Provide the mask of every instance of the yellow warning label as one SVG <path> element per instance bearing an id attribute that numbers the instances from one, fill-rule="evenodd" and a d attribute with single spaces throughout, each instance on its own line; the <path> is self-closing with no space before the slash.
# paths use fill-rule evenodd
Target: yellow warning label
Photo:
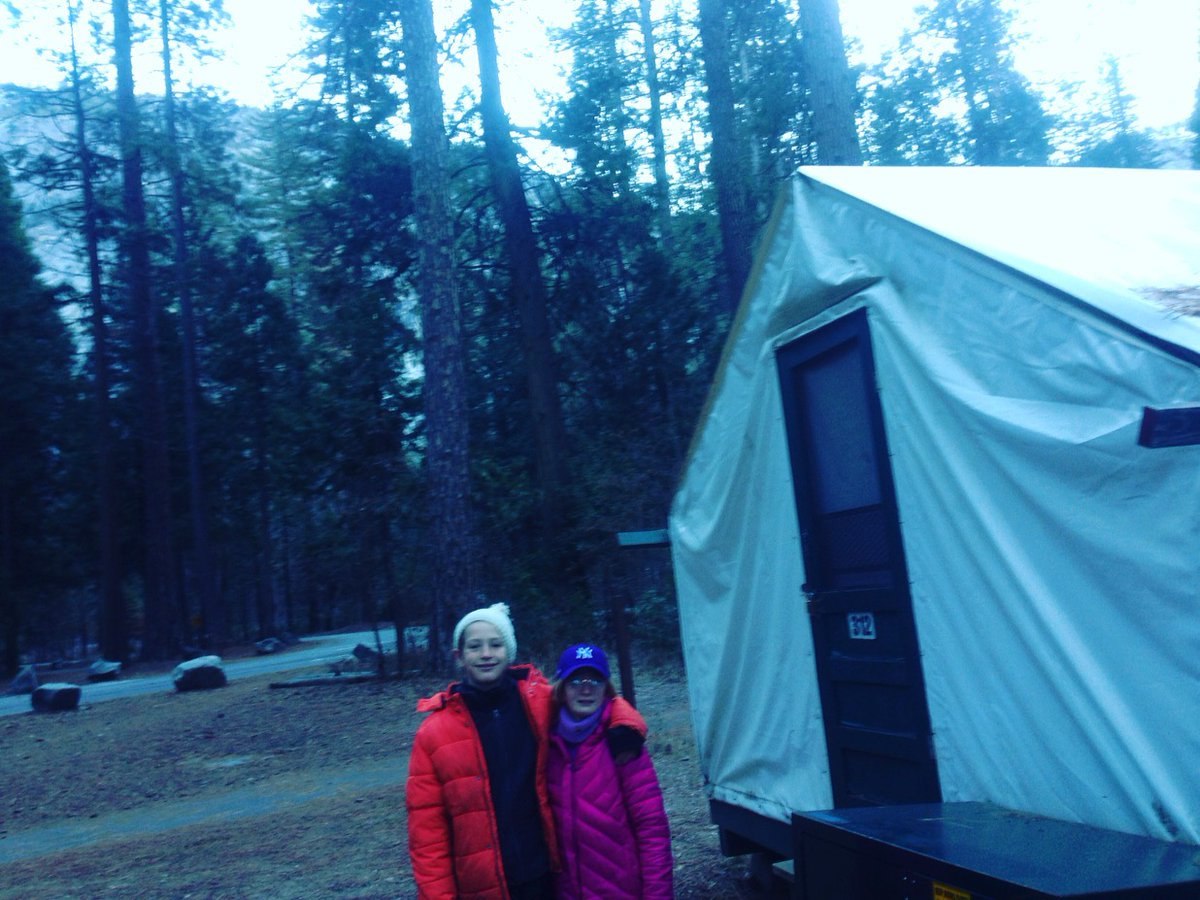
<path id="1" fill-rule="evenodd" d="M 933 900 L 971 900 L 972 895 L 968 892 L 941 883 L 933 882 Z"/>

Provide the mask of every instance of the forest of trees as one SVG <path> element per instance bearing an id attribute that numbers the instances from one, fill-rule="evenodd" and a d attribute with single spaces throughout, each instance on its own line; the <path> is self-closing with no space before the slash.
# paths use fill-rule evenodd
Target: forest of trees
<path id="1" fill-rule="evenodd" d="M 445 645 L 447 623 L 483 599 L 513 602 L 518 624 L 553 639 L 605 625 L 610 602 L 627 604 L 644 640 L 672 642 L 670 576 L 664 553 L 616 553 L 615 531 L 664 527 L 672 493 L 752 259 L 754 239 L 781 183 L 803 164 L 1193 166 L 1200 155 L 1138 128 L 1115 60 L 1103 96 L 1069 103 L 1076 85 L 1039 90 L 1014 67 L 1012 14 L 1004 0 L 930 0 L 916 29 L 871 70 L 849 64 L 837 0 L 576 0 L 574 25 L 552 38 L 571 58 L 566 95 L 552 99 L 537 130 L 514 130 L 506 106 L 496 39 L 507 5 L 476 0 L 446 34 L 435 33 L 432 0 L 313 0 L 309 68 L 320 93 L 281 96 L 269 110 L 244 109 L 205 84 L 176 80 L 177 71 L 199 72 L 224 15 L 220 0 L 58 0 L 65 50 L 57 51 L 58 88 L 0 88 L 0 669 L 12 674 L 24 659 L 98 653 L 110 659 L 169 659 L 254 638 L 376 622 L 431 625 L 435 646 Z M 464 96 L 449 96 L 440 72 L 447 53 L 471 58 L 479 80 Z"/>

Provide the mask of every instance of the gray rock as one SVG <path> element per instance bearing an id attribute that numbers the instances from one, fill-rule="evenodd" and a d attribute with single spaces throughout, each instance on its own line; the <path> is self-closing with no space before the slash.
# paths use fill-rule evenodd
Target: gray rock
<path id="1" fill-rule="evenodd" d="M 89 666 L 88 673 L 88 680 L 94 682 L 98 682 L 115 680 L 120 673 L 122 665 L 119 661 L 112 661 L 101 658 L 96 660 Z"/>
<path id="2" fill-rule="evenodd" d="M 195 658 L 179 664 L 173 671 L 172 678 L 177 691 L 203 690 L 221 687 L 227 685 L 227 678 L 220 656 L 210 655 Z"/>
<path id="3" fill-rule="evenodd" d="M 269 654 L 277 652 L 285 647 L 284 642 L 275 637 L 268 637 L 255 643 L 256 652 L 260 654 Z"/>
<path id="4" fill-rule="evenodd" d="M 77 709 L 81 694 L 81 688 L 77 685 L 59 682 L 52 682 L 40 686 L 33 690 L 31 697 L 32 706 L 35 711 L 42 712 L 69 711 Z"/>
<path id="5" fill-rule="evenodd" d="M 380 656 L 378 651 L 359 642 L 352 651 L 354 657 L 364 662 L 371 663 L 377 662 Z"/>
<path id="6" fill-rule="evenodd" d="M 8 689 L 8 694 L 30 694 L 36 689 L 39 683 L 35 666 L 31 665 L 27 665 L 20 668 L 17 674 L 11 683 Z"/>

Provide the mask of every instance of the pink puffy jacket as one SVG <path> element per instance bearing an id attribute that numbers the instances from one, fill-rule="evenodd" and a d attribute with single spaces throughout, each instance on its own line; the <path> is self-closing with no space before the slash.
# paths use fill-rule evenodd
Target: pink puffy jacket
<path id="1" fill-rule="evenodd" d="M 558 880 L 559 900 L 668 900 L 673 896 L 672 873 L 673 865 L 668 821 L 658 780 L 648 753 L 644 749 L 636 758 L 617 766 L 603 736 L 612 712 L 610 702 L 594 732 L 580 744 L 573 759 L 568 744 L 559 736 L 552 733 L 548 768 L 550 800 L 558 830 L 558 839 L 563 868 Z"/>

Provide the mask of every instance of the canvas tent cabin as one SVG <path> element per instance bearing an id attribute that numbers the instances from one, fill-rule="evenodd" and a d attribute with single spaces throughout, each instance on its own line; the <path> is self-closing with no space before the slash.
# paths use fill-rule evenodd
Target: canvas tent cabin
<path id="1" fill-rule="evenodd" d="M 1200 326 L 1200 175 L 1194 172 L 1064 169 L 808 168 L 787 186 L 768 224 L 674 500 L 669 525 L 693 721 L 713 816 L 731 847 L 766 847 L 788 856 L 787 822 L 794 811 L 935 801 L 984 801 L 1015 810 L 1171 841 L 1200 842 Z"/>

